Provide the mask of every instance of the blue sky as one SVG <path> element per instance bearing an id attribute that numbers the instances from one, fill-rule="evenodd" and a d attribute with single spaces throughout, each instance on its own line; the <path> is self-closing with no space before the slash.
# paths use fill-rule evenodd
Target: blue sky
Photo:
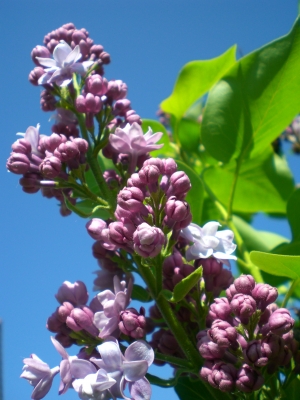
<path id="1" fill-rule="evenodd" d="M 289 31 L 297 15 L 297 0 L 179 0 L 78 1 L 56 0 L 50 1 L 1 1 L 0 9 L 1 43 L 1 90 L 0 103 L 2 145 L 0 149 L 2 193 L 0 200 L 1 242 L 0 317 L 3 321 L 4 389 L 5 399 L 30 398 L 31 388 L 25 381 L 19 379 L 23 358 L 35 353 L 52 367 L 58 364 L 59 358 L 49 339 L 49 333 L 45 328 L 45 321 L 57 306 L 54 296 L 60 284 L 65 280 L 74 281 L 78 279 L 85 281 L 92 295 L 93 271 L 97 269 L 97 265 L 91 254 L 92 241 L 85 232 L 85 221 L 74 215 L 63 219 L 60 215 L 55 200 L 47 200 L 39 194 L 29 195 L 22 192 L 16 175 L 7 173 L 5 166 L 16 132 L 25 132 L 28 126 L 41 123 L 41 133 L 50 134 L 49 113 L 43 113 L 39 106 L 39 89 L 30 85 L 27 78 L 33 66 L 30 55 L 33 46 L 42 43 L 45 34 L 67 22 L 74 22 L 77 28 L 86 27 L 95 43 L 102 44 L 111 55 L 113 61 L 106 69 L 107 79 L 121 79 L 127 83 L 133 108 L 144 118 L 154 118 L 160 102 L 170 94 L 179 69 L 190 60 L 214 58 L 236 43 L 242 53 L 246 54 Z M 287 224 L 258 217 L 255 224 L 262 229 L 266 229 L 266 224 L 279 233 L 289 236 Z M 299 160 L 290 155 L 289 159 L 299 181 Z M 51 393 L 46 397 L 50 400 L 57 398 L 58 379 L 56 378 Z M 172 390 L 164 390 L 163 395 L 166 399 L 177 399 Z M 63 397 L 67 400 L 77 396 L 70 391 Z M 152 398 L 156 399 L 163 394 L 157 388 Z"/>

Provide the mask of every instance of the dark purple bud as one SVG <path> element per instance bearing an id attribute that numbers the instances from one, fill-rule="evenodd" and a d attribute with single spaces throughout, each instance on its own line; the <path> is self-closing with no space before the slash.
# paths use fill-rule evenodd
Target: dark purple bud
<path id="1" fill-rule="evenodd" d="M 54 154 L 55 156 L 59 158 L 64 162 L 71 160 L 75 158 L 79 157 L 80 153 L 78 148 L 75 142 L 70 141 L 66 141 L 68 142 L 62 143 L 55 149 Z"/>
<path id="2" fill-rule="evenodd" d="M 139 188 L 135 187 L 130 187 L 132 188 L 125 188 L 118 193 L 117 199 L 118 205 L 126 210 L 133 212 L 139 212 L 143 210 L 144 208 L 143 202 L 144 198 L 144 194 L 143 193 Z"/>
<path id="3" fill-rule="evenodd" d="M 217 319 L 226 321 L 228 317 L 229 317 L 231 312 L 231 308 L 227 298 L 224 297 L 220 298 L 215 298 L 214 303 L 211 304 L 207 318 L 209 322 L 211 322 Z"/>
<path id="4" fill-rule="evenodd" d="M 54 111 L 56 108 L 56 100 L 54 96 L 47 90 L 43 90 L 40 95 L 40 103 L 42 110 L 46 112 L 50 111 Z"/>
<path id="5" fill-rule="evenodd" d="M 72 310 L 70 316 L 67 317 L 66 322 L 67 326 L 71 329 L 75 331 L 79 331 L 83 329 L 90 333 L 91 335 L 98 336 L 99 332 L 99 330 L 95 327 L 93 323 L 94 315 L 93 311 L 88 307 L 86 306 L 80 306 L 82 307 L 77 307 Z"/>
<path id="6" fill-rule="evenodd" d="M 237 291 L 237 293 L 243 293 L 241 294 L 251 295 L 251 293 L 255 286 L 255 282 L 254 278 L 250 275 L 241 275 L 241 276 L 234 280 L 233 284 L 235 287 Z"/>
<path id="7" fill-rule="evenodd" d="M 167 192 L 167 197 L 173 196 L 180 196 L 184 195 L 190 190 L 191 186 L 190 180 L 189 179 L 187 175 L 182 171 L 177 171 L 170 176 L 170 186 Z"/>
<path id="8" fill-rule="evenodd" d="M 158 341 L 158 346 L 157 346 L 160 352 L 164 354 L 173 355 L 177 354 L 180 348 L 178 343 L 173 335 L 170 331 L 162 330 L 162 332 L 160 331 L 153 333 L 153 338 L 156 334 L 160 334 L 159 343 Z"/>
<path id="9" fill-rule="evenodd" d="M 256 285 L 252 291 L 252 297 L 256 300 L 257 304 L 257 307 L 262 310 L 266 310 L 264 309 L 270 304 L 276 301 L 276 300 L 278 296 L 278 292 L 276 288 L 271 286 L 267 284 L 259 283 L 260 284 L 256 284 Z"/>
<path id="10" fill-rule="evenodd" d="M 85 154 L 87 152 L 88 148 L 88 142 L 84 139 L 80 138 L 76 138 L 72 140 L 76 145 L 78 149 L 81 154 Z"/>
<path id="11" fill-rule="evenodd" d="M 208 377 L 211 375 L 213 366 L 215 365 L 213 361 L 208 361 L 206 360 L 200 371 L 200 376 L 204 381 L 208 381 Z"/>
<path id="12" fill-rule="evenodd" d="M 142 183 L 149 185 L 157 184 L 160 176 L 160 170 L 154 165 L 147 165 L 141 169 L 138 173 L 140 179 Z"/>
<path id="13" fill-rule="evenodd" d="M 121 177 L 117 174 L 115 170 L 111 169 L 104 171 L 103 176 L 105 180 L 105 181 L 110 189 L 114 189 L 120 186 L 121 182 Z"/>
<path id="14" fill-rule="evenodd" d="M 243 392 L 248 393 L 255 391 L 261 388 L 264 383 L 264 379 L 261 374 L 260 374 L 255 370 L 248 365 L 249 364 L 244 364 L 238 371 L 236 385 L 237 389 Z"/>
<path id="15" fill-rule="evenodd" d="M 41 148 L 44 148 L 50 152 L 52 152 L 53 153 L 57 147 L 61 144 L 66 142 L 67 140 L 66 136 L 55 133 L 53 133 L 48 137 L 45 136 L 41 138 L 40 143 Z"/>
<path id="16" fill-rule="evenodd" d="M 247 324 L 249 322 L 249 318 L 253 315 L 256 310 L 256 302 L 251 296 L 243 294 L 236 294 L 231 301 L 230 305 L 232 310 L 240 319 L 243 324 Z"/>
<path id="17" fill-rule="evenodd" d="M 124 218 L 128 218 L 132 220 L 132 222 L 138 225 L 143 221 L 139 214 L 133 211 L 133 212 L 127 210 L 117 205 L 115 213 L 115 216 L 117 220 L 121 220 Z"/>
<path id="18" fill-rule="evenodd" d="M 20 153 L 30 155 L 32 150 L 30 142 L 24 138 L 20 139 L 17 140 L 17 141 L 13 143 L 12 148 L 13 152 L 16 153 Z"/>
<path id="19" fill-rule="evenodd" d="M 56 314 L 57 312 L 57 317 L 61 322 L 65 323 L 67 318 L 71 313 L 71 312 L 74 308 L 74 306 L 69 302 L 63 302 L 61 306 L 57 308 Z"/>
<path id="20" fill-rule="evenodd" d="M 153 165 L 157 167 L 160 172 L 160 174 L 164 174 L 165 169 L 163 161 L 165 161 L 164 160 L 157 158 L 152 158 L 152 157 L 148 159 L 143 163 L 143 167 L 150 166 L 148 165 Z"/>
<path id="21" fill-rule="evenodd" d="M 194 266 L 188 264 L 184 264 L 179 267 L 175 267 L 174 272 L 172 279 L 172 284 L 173 282 L 174 286 L 181 281 L 186 277 L 191 274 L 195 270 Z"/>
<path id="22" fill-rule="evenodd" d="M 117 100 L 113 107 L 113 114 L 117 116 L 125 116 L 126 112 L 130 110 L 131 102 L 127 99 L 120 99 L 122 100 Z"/>
<path id="23" fill-rule="evenodd" d="M 164 165 L 164 174 L 168 176 L 172 175 L 173 174 L 177 171 L 177 165 L 175 161 L 171 158 L 166 158 L 168 159 L 163 159 L 162 161 Z"/>
<path id="24" fill-rule="evenodd" d="M 190 208 L 188 203 L 184 201 L 178 200 L 175 196 L 171 196 L 168 200 L 165 206 L 165 212 L 167 217 L 175 221 L 182 221 L 186 219 L 190 214 Z"/>
<path id="25" fill-rule="evenodd" d="M 29 82 L 35 86 L 36 86 L 40 85 L 38 83 L 39 78 L 45 73 L 44 69 L 41 67 L 35 67 L 30 73 L 28 77 Z"/>
<path id="26" fill-rule="evenodd" d="M 150 226 L 146 223 L 141 223 L 137 228 L 133 235 L 134 249 L 140 256 L 153 258 L 159 254 L 165 242 L 165 236 L 163 232 L 158 228 Z"/>
<path id="27" fill-rule="evenodd" d="M 236 294 L 238 294 L 238 292 L 234 284 L 231 284 L 227 290 L 226 291 L 227 298 L 231 301 Z"/>
<path id="28" fill-rule="evenodd" d="M 251 363 L 258 367 L 261 367 L 266 366 L 269 361 L 267 353 L 262 345 L 261 341 L 257 340 L 252 340 L 254 341 L 249 342 L 243 352 L 244 354 L 245 359 L 247 363 Z"/>
<path id="29" fill-rule="evenodd" d="M 93 244 L 92 249 L 93 256 L 97 259 L 100 259 L 105 258 L 108 252 L 107 251 L 104 247 L 103 249 L 102 242 L 99 240 L 98 240 Z M 101 230 L 99 234 L 100 236 L 101 232 Z"/>
<path id="30" fill-rule="evenodd" d="M 100 58 L 103 64 L 109 64 L 110 62 L 110 57 L 109 53 L 108 53 L 104 51 L 100 54 Z"/>
<path id="31" fill-rule="evenodd" d="M 278 309 L 278 306 L 274 303 L 273 303 L 266 307 L 266 308 L 262 314 L 259 321 L 259 325 L 261 326 L 265 324 L 269 321 L 270 316 L 274 311 Z"/>
<path id="32" fill-rule="evenodd" d="M 174 272 L 175 267 L 180 267 L 183 265 L 183 261 L 182 256 L 178 250 L 174 249 L 173 252 L 173 254 L 165 259 L 163 263 L 163 270 L 164 276 L 168 277 L 172 277 Z"/>
<path id="33" fill-rule="evenodd" d="M 211 371 L 211 374 L 208 374 L 208 382 L 214 387 L 224 392 L 227 392 L 235 390 L 234 389 L 237 372 L 236 368 L 233 365 L 222 362 L 219 362 L 214 365 Z"/>
<path id="34" fill-rule="evenodd" d="M 209 276 L 215 276 L 220 274 L 221 273 L 223 264 L 213 257 L 209 257 L 211 258 L 202 259 L 198 259 L 197 261 L 197 265 L 200 266 L 200 264 L 203 268 L 203 275 L 204 277 Z"/>
<path id="35" fill-rule="evenodd" d="M 60 332 L 55 335 L 55 339 L 65 348 L 71 347 L 75 342 L 76 344 L 76 340 L 70 337 L 70 336 Z"/>
<path id="36" fill-rule="evenodd" d="M 26 154 L 20 153 L 15 153 L 13 152 L 7 161 L 6 167 L 9 171 L 14 173 L 17 174 L 24 174 L 29 170 L 30 166 L 30 161 L 27 156 Z"/>
<path id="37" fill-rule="evenodd" d="M 86 81 L 86 87 L 87 91 L 93 94 L 101 97 L 102 95 L 106 94 L 108 85 L 107 80 L 100 75 L 96 74 L 89 76 Z"/>
<path id="38" fill-rule="evenodd" d="M 208 330 L 208 337 L 220 347 L 228 348 L 230 346 L 236 348 L 238 347 L 237 340 L 237 333 L 236 329 L 227 322 L 219 319 L 216 319 L 212 324 L 211 329 Z"/>
<path id="39" fill-rule="evenodd" d="M 124 116 L 127 123 L 133 124 L 135 122 L 141 125 L 142 123 L 141 117 L 136 113 L 136 111 L 131 109 L 131 110 L 126 111 L 125 116 Z"/>
<path id="40" fill-rule="evenodd" d="M 98 240 L 102 240 L 102 235 L 101 237 L 102 230 L 107 228 L 107 226 L 106 222 L 101 219 L 97 218 L 93 218 L 86 224 L 86 228 L 89 234 L 93 239 Z"/>
<path id="41" fill-rule="evenodd" d="M 85 285 L 82 281 L 76 281 L 72 284 L 71 282 L 67 281 L 65 281 L 60 287 L 58 290 L 57 294 L 55 296 L 58 302 L 62 304 L 66 301 L 69 302 L 75 306 L 80 305 L 85 305 L 88 300 L 88 294 L 87 289 Z"/>
<path id="42" fill-rule="evenodd" d="M 19 181 L 19 182 L 22 187 L 24 191 L 25 188 L 25 192 L 30 193 L 37 193 L 35 192 L 39 191 L 39 183 L 41 178 L 40 174 L 32 173 L 26 173 Z M 27 189 L 29 189 L 29 192 L 27 192 Z"/>
<path id="43" fill-rule="evenodd" d="M 58 176 L 61 171 L 62 164 L 59 158 L 58 158 L 54 156 L 49 156 L 51 157 L 46 157 L 40 165 L 39 168 L 44 177 L 51 179 L 53 179 Z"/>
<path id="44" fill-rule="evenodd" d="M 125 98 L 127 94 L 127 85 L 121 80 L 112 80 L 108 82 L 108 88 L 106 95 L 114 100 L 120 100 Z"/>
<path id="45" fill-rule="evenodd" d="M 51 54 L 47 48 L 43 46 L 38 45 L 32 50 L 31 55 L 31 57 L 34 63 L 38 66 L 40 65 L 39 61 L 35 58 L 37 57 L 46 58 L 51 58 Z"/>
<path id="46" fill-rule="evenodd" d="M 94 60 L 97 58 L 99 58 L 100 54 L 102 53 L 104 48 L 103 47 L 102 45 L 93 45 L 90 49 L 91 59 Z"/>
<path id="47" fill-rule="evenodd" d="M 58 317 L 57 311 L 55 311 L 47 320 L 46 324 L 46 328 L 51 332 L 55 332 L 54 333 L 60 332 L 61 328 L 63 325 L 64 324 Z"/>
<path id="48" fill-rule="evenodd" d="M 222 359 L 225 353 L 226 348 L 222 347 L 222 348 L 212 341 L 207 337 L 208 338 L 203 338 L 202 343 L 199 348 L 199 351 L 201 355 L 204 359 L 211 360 Z"/>
<path id="49" fill-rule="evenodd" d="M 286 333 L 292 329 L 294 325 L 294 320 L 291 316 L 289 311 L 287 309 L 283 308 L 279 308 L 272 313 L 269 319 L 268 325 L 271 332 L 278 335 L 282 335 Z M 262 331 L 264 328 L 263 326 Z"/>
<path id="50" fill-rule="evenodd" d="M 145 310 L 142 306 L 140 309 L 140 314 L 135 308 L 129 308 L 124 311 L 121 311 L 120 316 L 119 328 L 122 333 L 136 339 L 142 339 L 146 334 L 146 325 Z"/>

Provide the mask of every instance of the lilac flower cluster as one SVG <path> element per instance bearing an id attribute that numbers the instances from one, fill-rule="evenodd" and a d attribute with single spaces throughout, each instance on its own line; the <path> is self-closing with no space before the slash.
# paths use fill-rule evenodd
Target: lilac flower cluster
<path id="1" fill-rule="evenodd" d="M 287 309 L 277 307 L 274 302 L 278 296 L 277 289 L 267 284 L 256 284 L 251 275 L 240 275 L 230 286 L 226 291 L 226 297 L 218 298 L 211 304 L 207 318 L 208 329 L 199 332 L 197 336 L 199 352 L 206 361 L 200 372 L 200 376 L 214 387 L 224 391 L 234 392 L 235 390 L 247 393 L 260 389 L 264 383 L 262 370 L 264 366 L 269 374 L 274 373 L 279 367 L 288 365 L 292 357 L 297 351 L 298 343 L 294 340 L 292 329 L 295 322 Z"/>
<path id="2" fill-rule="evenodd" d="M 82 166 L 86 169 L 86 160 L 85 155 L 88 149 L 88 144 L 84 139 L 71 137 L 67 138 L 65 135 L 54 133 L 50 136 L 42 135 L 39 132 L 39 123 L 36 128 L 32 126 L 28 128 L 22 138 L 13 143 L 10 157 L 8 158 L 6 166 L 9 171 L 23 176 L 19 181 L 24 192 L 29 193 L 36 193 L 41 189 L 44 196 L 49 197 L 56 197 L 64 205 L 64 194 L 73 204 L 75 200 L 70 198 L 71 193 L 70 189 L 62 190 L 55 189 L 56 185 L 54 179 L 58 178 L 64 181 L 68 181 L 68 173 L 78 169 Z M 64 208 L 61 213 L 64 215 Z"/>
<path id="3" fill-rule="evenodd" d="M 59 394 L 64 394 L 71 387 L 76 391 L 80 399 L 98 399 L 121 398 L 128 399 L 124 392 L 127 385 L 130 393 L 133 399 L 149 400 L 151 396 L 151 387 L 149 382 L 145 377 L 146 372 L 154 359 L 154 353 L 151 347 L 145 342 L 140 340 L 135 342 L 128 346 L 123 356 L 120 350 L 118 342 L 115 338 L 109 337 L 102 344 L 97 347 L 96 357 L 90 356 L 83 350 L 75 356 L 70 356 L 57 340 L 51 338 L 54 346 L 62 358 L 60 365 L 51 369 L 48 365 L 40 359 L 33 353 L 30 358 L 23 359 L 24 364 L 22 378 L 27 379 L 34 388 L 31 398 L 37 400 L 41 399 L 46 396 L 52 385 L 53 379 L 59 372 L 61 379 L 59 390 Z"/>

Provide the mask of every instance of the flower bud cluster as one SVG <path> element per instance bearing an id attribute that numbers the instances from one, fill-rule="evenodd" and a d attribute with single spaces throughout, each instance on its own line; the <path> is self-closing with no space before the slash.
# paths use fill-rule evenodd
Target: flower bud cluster
<path id="1" fill-rule="evenodd" d="M 87 305 L 88 299 L 88 294 L 87 289 L 84 283 L 79 280 L 72 284 L 66 280 L 60 287 L 55 297 L 60 304 L 52 315 L 48 318 L 46 326 L 49 331 L 56 333 L 55 339 L 60 342 L 63 347 L 70 347 L 75 341 L 69 336 L 72 331 L 76 332 L 83 330 L 94 336 L 98 336 L 99 331 L 93 323 L 94 312 L 100 310 L 101 306 L 99 302 L 97 309 L 95 311 L 95 301 L 91 301 L 90 306 Z"/>
<path id="2" fill-rule="evenodd" d="M 298 345 L 294 339 L 292 329 L 295 322 L 287 309 L 277 307 L 274 302 L 277 298 L 277 289 L 267 284 L 256 284 L 251 275 L 240 275 L 229 287 L 226 291 L 226 297 L 216 299 L 210 307 L 207 318 L 207 324 L 209 328 L 199 332 L 197 336 L 199 352 L 206 361 L 200 372 L 201 378 L 207 381 L 210 385 L 223 391 L 237 391 L 249 393 L 261 388 L 264 383 L 261 368 L 266 367 L 268 373 L 272 374 L 280 367 L 288 365 L 292 357 L 296 353 Z"/>

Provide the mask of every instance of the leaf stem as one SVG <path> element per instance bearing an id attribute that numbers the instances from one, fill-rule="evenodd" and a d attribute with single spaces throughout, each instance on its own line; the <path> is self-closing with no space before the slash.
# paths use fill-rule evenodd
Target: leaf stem
<path id="1" fill-rule="evenodd" d="M 290 286 L 288 291 L 287 292 L 281 305 L 282 308 L 285 308 L 296 287 L 298 286 L 300 282 L 300 278 L 293 280 Z"/>

